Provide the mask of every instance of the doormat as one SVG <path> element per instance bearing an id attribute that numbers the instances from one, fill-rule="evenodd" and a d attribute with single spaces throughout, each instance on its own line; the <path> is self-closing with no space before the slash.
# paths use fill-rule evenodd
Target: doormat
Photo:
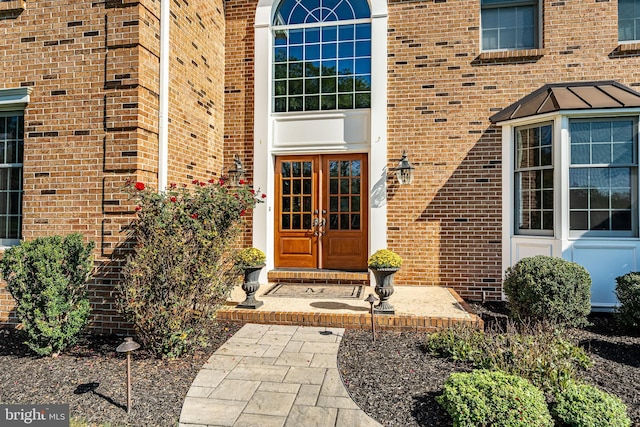
<path id="1" fill-rule="evenodd" d="M 355 285 L 342 286 L 336 285 L 300 285 L 276 284 L 267 291 L 263 296 L 290 298 L 326 299 L 359 299 L 362 292 L 363 286 Z"/>

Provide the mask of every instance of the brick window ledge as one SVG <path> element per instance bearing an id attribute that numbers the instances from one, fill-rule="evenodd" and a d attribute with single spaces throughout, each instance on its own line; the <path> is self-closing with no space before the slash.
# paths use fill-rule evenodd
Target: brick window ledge
<path id="1" fill-rule="evenodd" d="M 624 53 L 628 52 L 631 53 L 635 53 L 640 52 L 640 42 L 634 42 L 632 43 L 623 43 L 619 44 L 616 50 L 619 52 Z"/>
<path id="2" fill-rule="evenodd" d="M 26 0 L 0 0 L 0 13 L 7 12 L 19 12 L 24 10 L 26 6 Z"/>
<path id="3" fill-rule="evenodd" d="M 481 61 L 518 59 L 525 58 L 537 58 L 548 54 L 548 49 L 521 49 L 519 50 L 493 51 L 482 52 L 478 55 L 477 59 Z"/>

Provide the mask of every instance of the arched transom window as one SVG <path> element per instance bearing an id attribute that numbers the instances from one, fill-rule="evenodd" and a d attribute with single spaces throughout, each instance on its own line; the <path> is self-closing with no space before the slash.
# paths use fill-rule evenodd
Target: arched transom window
<path id="1" fill-rule="evenodd" d="M 370 9 L 366 0 L 283 0 L 276 9 L 272 24 L 273 36 L 273 112 L 293 112 L 363 108 L 371 108 L 371 30 Z"/>

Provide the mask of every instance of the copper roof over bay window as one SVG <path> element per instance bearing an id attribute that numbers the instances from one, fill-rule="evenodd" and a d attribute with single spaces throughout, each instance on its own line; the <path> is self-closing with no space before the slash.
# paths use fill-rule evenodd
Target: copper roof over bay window
<path id="1" fill-rule="evenodd" d="M 623 108 L 640 107 L 640 93 L 633 90 L 615 81 L 598 81 L 596 82 L 582 82 L 547 84 L 490 117 L 490 122 L 495 123 L 563 110 L 577 110 Z"/>

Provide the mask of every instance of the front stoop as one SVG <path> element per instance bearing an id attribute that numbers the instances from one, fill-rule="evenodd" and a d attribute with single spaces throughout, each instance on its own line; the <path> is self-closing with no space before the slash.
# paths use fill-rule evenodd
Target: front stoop
<path id="1" fill-rule="evenodd" d="M 219 320 L 243 323 L 249 323 L 306 326 L 335 327 L 355 329 L 371 329 L 370 305 L 363 300 L 374 290 L 369 285 L 369 274 L 365 272 L 303 271 L 291 271 L 273 270 L 268 273 L 269 284 L 261 286 L 257 298 L 265 303 L 257 310 L 251 310 L 236 308 L 237 303 L 241 301 L 240 294 L 228 301 L 226 306 L 219 310 L 217 316 Z M 456 325 L 466 325 L 480 329 L 484 326 L 482 319 L 471 311 L 463 299 L 451 288 L 407 286 L 402 289 L 396 288 L 396 295 L 392 296 L 390 301 L 397 311 L 394 315 L 374 315 L 376 329 L 382 330 L 431 332 L 452 327 Z M 321 285 L 363 285 L 365 290 L 359 299 L 314 300 L 291 298 L 278 298 L 262 295 L 276 283 L 280 284 L 316 286 Z M 420 292 L 437 292 L 438 298 L 421 298 Z M 340 310 L 319 309 L 319 308 L 333 305 Z M 401 291 L 409 295 L 403 297 Z"/>

